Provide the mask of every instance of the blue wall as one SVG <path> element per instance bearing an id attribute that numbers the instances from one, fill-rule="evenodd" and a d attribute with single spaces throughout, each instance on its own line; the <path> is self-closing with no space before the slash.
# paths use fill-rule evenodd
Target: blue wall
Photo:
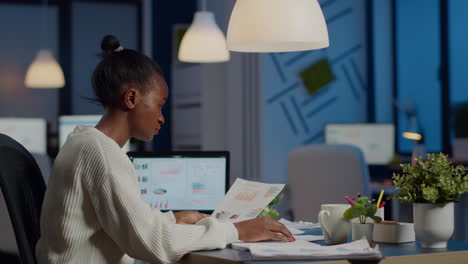
<path id="1" fill-rule="evenodd" d="M 452 103 L 459 103 L 464 101 L 468 101 L 468 21 L 467 17 L 468 9 L 468 1 L 464 0 L 452 0 L 448 2 L 449 6 L 449 48 L 450 72 L 451 94 L 450 98 Z"/>
<path id="2" fill-rule="evenodd" d="M 398 102 L 411 101 L 417 106 L 417 116 L 421 122 L 425 139 L 426 151 L 431 152 L 438 152 L 442 151 L 441 92 L 439 73 L 439 69 L 441 61 L 440 46 L 440 11 L 439 0 L 396 0 L 396 45 L 397 67 L 397 97 Z M 398 152 L 411 152 L 413 147 L 413 141 L 399 137 Z M 397 137 L 408 128 L 408 121 L 403 113 L 399 112 Z"/>
<path id="3" fill-rule="evenodd" d="M 393 52 L 392 23 L 392 1 L 386 0 L 372 0 L 373 6 L 372 13 L 373 11 L 373 32 L 373 62 L 374 66 L 371 70 L 374 77 L 374 89 L 375 111 L 375 121 L 378 123 L 393 123 L 393 102 L 391 98 L 393 98 Z"/>
<path id="4" fill-rule="evenodd" d="M 300 145 L 324 142 L 323 130 L 326 123 L 354 123 L 367 121 L 367 90 L 369 86 L 367 82 L 367 56 L 366 7 L 365 0 L 345 1 L 325 0 L 320 2 L 328 27 L 330 42 L 330 48 L 313 51 L 262 55 L 262 87 L 263 97 L 264 147 L 263 151 L 264 161 L 264 180 L 268 182 L 287 182 L 287 155 L 290 150 Z M 308 94 L 299 76 L 299 72 L 322 59 L 328 59 L 335 77 L 333 81 L 313 95 Z"/>

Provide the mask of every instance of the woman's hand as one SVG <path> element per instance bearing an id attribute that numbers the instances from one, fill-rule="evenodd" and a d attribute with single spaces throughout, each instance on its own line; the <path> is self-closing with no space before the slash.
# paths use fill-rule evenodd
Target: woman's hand
<path id="1" fill-rule="evenodd" d="M 200 213 L 195 211 L 184 211 L 180 212 L 174 213 L 174 215 L 176 219 L 176 223 L 179 224 L 194 224 L 203 219 L 209 216 L 210 215 Z"/>
<path id="2" fill-rule="evenodd" d="M 291 241 L 289 242 L 295 241 L 294 237 L 287 228 L 287 227 L 280 223 L 268 217 L 262 217 L 253 219 L 234 223 L 239 235 L 239 240 L 250 242 L 255 242 L 265 240 L 270 240 Z"/>

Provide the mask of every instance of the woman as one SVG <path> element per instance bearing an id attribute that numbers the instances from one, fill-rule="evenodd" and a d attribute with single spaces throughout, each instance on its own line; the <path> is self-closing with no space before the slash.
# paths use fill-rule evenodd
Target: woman
<path id="1" fill-rule="evenodd" d="M 36 249 L 38 263 L 131 263 L 131 257 L 148 261 L 168 263 L 177 261 L 185 254 L 192 250 L 223 248 L 229 243 L 238 239 L 246 241 L 257 241 L 271 239 L 289 241 L 295 240 L 285 226 L 269 218 L 261 218 L 235 223 L 222 223 L 211 217 L 195 212 L 164 213 L 150 208 L 140 197 L 140 192 L 134 167 L 121 148 L 131 137 L 143 140 L 151 140 L 165 122 L 161 109 L 168 98 L 168 89 L 159 66 L 149 58 L 133 50 L 122 48 L 114 36 L 106 36 L 102 41 L 102 61 L 97 65 L 92 78 L 93 88 L 98 100 L 104 107 L 105 113 L 96 127 L 86 126 L 79 126 L 72 132 L 55 160 L 44 201 L 41 218 L 41 236 Z"/>

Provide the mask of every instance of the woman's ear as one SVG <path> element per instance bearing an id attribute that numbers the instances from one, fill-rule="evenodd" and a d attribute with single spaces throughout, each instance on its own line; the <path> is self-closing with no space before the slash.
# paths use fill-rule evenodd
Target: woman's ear
<path id="1" fill-rule="evenodd" d="M 134 109 L 135 107 L 138 103 L 140 99 L 140 95 L 139 91 L 133 88 L 129 88 L 128 90 L 127 88 L 124 94 L 124 104 L 127 109 L 130 110 Z"/>

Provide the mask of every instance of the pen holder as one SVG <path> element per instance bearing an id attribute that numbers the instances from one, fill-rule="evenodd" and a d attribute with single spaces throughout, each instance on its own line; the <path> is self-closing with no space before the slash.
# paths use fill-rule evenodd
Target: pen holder
<path id="1" fill-rule="evenodd" d="M 384 209 L 384 207 L 377 209 L 377 211 L 375 215 L 375 216 L 379 216 L 382 220 L 383 221 L 385 220 Z M 375 222 L 371 219 L 369 219 L 370 221 L 368 222 L 373 223 Z"/>

